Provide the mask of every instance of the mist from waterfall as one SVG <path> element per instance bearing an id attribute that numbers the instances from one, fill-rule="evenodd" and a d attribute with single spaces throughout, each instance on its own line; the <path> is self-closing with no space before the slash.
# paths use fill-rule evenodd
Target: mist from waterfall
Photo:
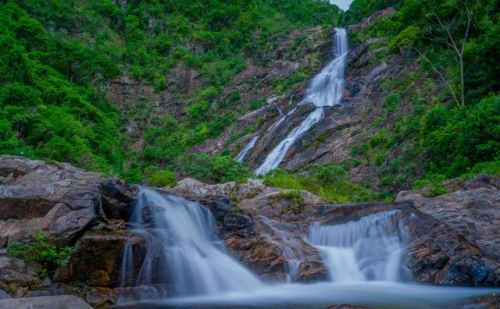
<path id="1" fill-rule="evenodd" d="M 276 169 L 283 160 L 286 154 L 292 145 L 324 117 L 324 107 L 337 105 L 341 102 L 344 86 L 344 79 L 345 65 L 348 52 L 347 33 L 342 27 L 335 30 L 334 59 L 317 75 L 311 81 L 300 104 L 312 103 L 317 107 L 312 111 L 300 125 L 292 130 L 268 155 L 259 168 L 255 171 L 256 175 L 263 175 L 274 169 Z M 277 121 L 279 122 L 284 120 L 283 116 Z"/>

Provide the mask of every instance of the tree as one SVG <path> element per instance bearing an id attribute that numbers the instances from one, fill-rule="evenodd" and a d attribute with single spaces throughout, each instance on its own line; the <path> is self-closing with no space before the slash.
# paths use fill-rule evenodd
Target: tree
<path id="1" fill-rule="evenodd" d="M 441 30 L 447 38 L 446 43 L 454 55 L 454 60 L 458 63 L 460 75 L 459 80 L 459 85 L 458 89 L 454 91 L 452 90 L 454 98 L 458 105 L 463 107 L 465 104 L 464 60 L 464 54 L 466 43 L 468 39 L 473 19 L 473 13 L 469 5 L 468 0 L 461 0 L 463 13 L 465 14 L 466 22 L 465 28 L 462 33 L 457 33 L 458 31 L 453 31 L 453 21 L 449 23 L 445 23 L 434 9 L 432 9 L 432 13 L 435 19 L 436 19 Z"/>

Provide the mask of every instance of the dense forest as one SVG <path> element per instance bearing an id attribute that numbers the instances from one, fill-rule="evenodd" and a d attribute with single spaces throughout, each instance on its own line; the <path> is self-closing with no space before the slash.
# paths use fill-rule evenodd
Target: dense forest
<path id="1" fill-rule="evenodd" d="M 174 0 L 132 1 L 71 0 L 65 1 L 0 1 L 0 153 L 69 162 L 83 168 L 119 176 L 133 182 L 143 181 L 162 186 L 174 184 L 177 176 L 190 176 L 209 182 L 239 181 L 252 176 L 252 169 L 234 160 L 228 151 L 213 155 L 191 152 L 191 148 L 220 135 L 241 116 L 264 105 L 265 99 L 252 101 L 250 105 L 240 104 L 240 93 L 227 91 L 234 76 L 245 69 L 249 61 L 265 66 L 273 62 L 271 54 L 276 41 L 290 32 L 315 26 L 327 28 L 357 23 L 381 9 L 392 7 L 398 11 L 389 18 L 382 19 L 351 37 L 351 45 L 378 37 L 387 38 L 390 48 L 380 53 L 380 58 L 404 52 L 419 69 L 394 78 L 405 82 L 386 81 L 384 106 L 392 122 L 369 141 L 352 149 L 353 158 L 370 162 L 379 169 L 380 183 L 373 185 L 351 183 L 348 174 L 349 166 L 311 164 L 296 171 L 278 171 L 267 177 L 267 182 L 277 186 L 308 189 L 330 200 L 368 200 L 382 197 L 371 190 L 390 191 L 400 183 L 418 186 L 434 184 L 438 193 L 443 180 L 461 176 L 466 177 L 480 173 L 498 174 L 500 170 L 500 112 L 498 47 L 500 43 L 499 8 L 496 0 L 469 1 L 457 0 L 355 0 L 347 13 L 320 0 L 209 0 L 178 1 Z M 155 115 L 144 101 L 124 110 L 111 103 L 107 95 L 111 82 L 125 76 L 150 87 L 157 93 L 176 92 L 169 75 L 180 67 L 196 70 L 201 76 L 201 86 L 178 100 L 184 102 L 178 115 Z M 131 137 L 126 134 L 127 124 L 132 117 L 139 126 L 144 142 L 143 147 L 134 147 Z M 305 72 L 286 82 L 277 81 L 276 94 L 300 81 L 310 78 L 315 72 Z M 397 151 L 399 157 L 384 165 L 386 154 Z M 399 109 L 403 103 L 412 108 Z"/>

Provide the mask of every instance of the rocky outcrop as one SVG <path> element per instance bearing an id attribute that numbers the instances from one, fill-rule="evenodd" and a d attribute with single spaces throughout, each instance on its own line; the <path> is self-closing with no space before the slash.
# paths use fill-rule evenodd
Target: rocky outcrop
<path id="1" fill-rule="evenodd" d="M 282 282 L 288 279 L 303 282 L 310 282 L 323 280 L 328 276 L 327 271 L 318 252 L 303 240 L 303 234 L 299 233 L 294 226 L 278 218 L 285 216 L 295 216 L 287 200 L 281 200 L 277 198 L 282 190 L 265 186 L 261 180 L 252 180 L 243 184 L 229 183 L 213 185 L 205 184 L 192 179 L 184 179 L 174 188 L 167 190 L 171 193 L 177 194 L 196 201 L 210 209 L 219 225 L 220 233 L 227 245 L 228 249 L 260 276 L 264 280 L 274 282 Z M 311 204 L 318 203 L 320 199 L 305 191 L 301 193 L 305 202 Z M 290 261 L 296 259 L 298 264 L 296 270 L 291 269 Z M 307 220 L 303 220 L 305 225 Z"/>
<path id="2" fill-rule="evenodd" d="M 467 182 L 451 182 L 446 185 L 449 193 L 439 196 L 430 197 L 428 189 L 400 192 L 397 202 L 338 204 L 327 204 L 308 192 L 284 190 L 267 186 L 260 180 L 252 180 L 243 184 L 231 183 L 210 185 L 191 179 L 183 179 L 176 187 L 162 191 L 168 194 L 176 194 L 197 202 L 210 209 L 219 227 L 219 233 L 231 253 L 266 281 L 273 282 L 293 281 L 312 282 L 328 279 L 329 274 L 318 251 L 304 240 L 312 223 L 337 224 L 359 219 L 368 215 L 384 211 L 397 211 L 397 219 L 403 222 L 408 231 L 410 242 L 407 251 L 407 264 L 417 281 L 435 284 L 458 285 L 500 285 L 500 270 L 498 250 L 498 235 L 500 195 L 498 178 L 484 176 Z M 168 283 L 158 282 L 149 286 L 134 286 L 134 282 L 126 282 L 123 288 L 120 282 L 120 268 L 124 243 L 128 240 L 134 255 L 133 273 L 137 274 L 148 247 L 148 242 L 139 235 L 130 236 L 127 232 L 131 225 L 124 220 L 133 201 L 134 189 L 115 179 L 77 169 L 67 164 L 48 164 L 42 161 L 31 161 L 23 158 L 2 156 L 0 160 L 0 170 L 2 177 L 0 204 L 5 210 L 1 227 L 17 226 L 20 231 L 28 225 L 27 233 L 8 233 L 3 246 L 12 241 L 26 241 L 41 231 L 61 237 L 67 243 L 75 247 L 67 265 L 59 268 L 52 277 L 39 278 L 39 265 L 8 256 L 0 256 L 0 289 L 15 297 L 27 297 L 69 294 L 78 295 L 94 306 L 101 307 L 115 303 L 119 298 L 134 300 L 171 295 L 172 290 Z M 83 210 L 91 214 L 69 228 L 53 224 L 41 225 L 40 222 L 58 222 L 72 211 Z M 47 217 L 61 203 L 69 212 L 57 212 Z M 24 207 L 9 219 L 5 216 L 20 207 Z"/>
<path id="3" fill-rule="evenodd" d="M 412 267 L 417 278 L 422 281 L 442 284 L 465 285 L 500 284 L 500 254 L 498 248 L 500 248 L 499 232 L 500 220 L 500 192 L 498 188 L 498 178 L 483 176 L 467 182 L 448 193 L 437 197 L 425 197 L 426 189 L 418 191 L 404 191 L 397 196 L 400 201 L 411 200 L 417 211 L 423 215 L 415 228 L 415 239 L 409 251 L 412 261 Z"/>
<path id="4" fill-rule="evenodd" d="M 0 254 L 6 253 L 8 245 L 13 242 L 30 242 L 39 234 L 44 233 L 50 237 L 57 237 L 60 245 L 75 247 L 68 266 L 58 269 L 52 279 L 61 282 L 85 284 L 89 286 L 111 286 L 116 282 L 118 264 L 121 258 L 121 247 L 126 235 L 126 227 L 122 221 L 128 218 L 130 207 L 135 198 L 135 189 L 115 178 L 110 178 L 103 175 L 82 170 L 65 163 L 50 163 L 38 160 L 29 160 L 22 157 L 0 156 Z M 16 297 L 58 295 L 66 290 L 57 284 L 53 284 L 50 277 L 39 278 L 40 265 L 23 261 L 19 259 L 0 255 L 0 288 L 8 291 Z"/>
<path id="5" fill-rule="evenodd" d="M 107 178 L 100 174 L 85 171 L 64 163 L 47 163 L 43 161 L 33 161 L 20 157 L 0 156 L 0 211 L 0 247 L 6 247 L 11 241 L 20 241 L 32 239 L 41 232 L 61 238 L 64 243 L 71 243 L 86 230 L 99 222 L 106 222 L 109 218 L 127 218 L 128 206 L 134 199 L 134 190 L 117 179 Z"/>

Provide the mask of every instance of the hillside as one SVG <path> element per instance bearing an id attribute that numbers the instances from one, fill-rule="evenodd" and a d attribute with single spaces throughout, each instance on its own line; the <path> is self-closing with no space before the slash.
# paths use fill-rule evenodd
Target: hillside
<path id="1" fill-rule="evenodd" d="M 459 1 L 443 3 L 430 1 L 355 1 L 347 13 L 321 1 L 305 0 L 291 2 L 278 0 L 232 1 L 121 1 L 60 1 L 6 1 L 0 8 L 2 42 L 0 103 L 1 153 L 68 162 L 92 170 L 119 176 L 130 181 L 166 186 L 187 175 L 208 182 L 241 181 L 251 176 L 274 146 L 306 117 L 309 107 L 304 105 L 272 132 L 267 131 L 281 118 L 280 113 L 289 113 L 302 98 L 309 81 L 331 59 L 334 28 L 348 24 L 349 52 L 342 104 L 325 110 L 325 117 L 288 150 L 279 171 L 266 176 L 267 183 L 287 188 L 310 190 L 330 201 L 357 201 L 392 198 L 398 190 L 431 184 L 437 193 L 443 190 L 442 180 L 459 176 L 467 178 L 479 173 L 498 174 L 499 127 L 498 70 L 495 53 L 499 35 L 496 1 L 468 2 L 467 8 Z M 261 136 L 241 164 L 233 160 L 249 140 Z M 463 53 L 457 54 L 449 45 L 463 45 Z"/>

